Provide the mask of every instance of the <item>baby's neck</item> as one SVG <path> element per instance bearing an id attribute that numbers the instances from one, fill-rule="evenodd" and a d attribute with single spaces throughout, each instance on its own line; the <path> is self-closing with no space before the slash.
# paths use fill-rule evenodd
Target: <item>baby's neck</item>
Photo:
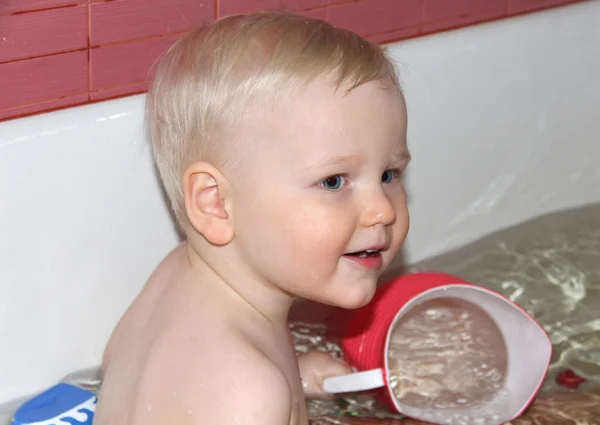
<path id="1" fill-rule="evenodd" d="M 232 297 L 236 297 L 243 303 L 270 322 L 277 325 L 286 325 L 289 312 L 295 297 L 283 291 L 279 287 L 252 274 L 246 265 L 236 259 L 229 247 L 199 246 L 195 243 L 188 241 L 186 246 L 191 269 L 204 279 L 209 279 L 217 285 L 221 285 L 225 290 L 230 292 Z"/>

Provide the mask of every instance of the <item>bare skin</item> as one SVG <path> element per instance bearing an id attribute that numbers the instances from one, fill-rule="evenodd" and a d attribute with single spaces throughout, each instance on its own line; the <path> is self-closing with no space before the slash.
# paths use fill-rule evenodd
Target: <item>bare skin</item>
<path id="1" fill-rule="evenodd" d="M 406 112 L 401 94 L 373 80 L 346 94 L 323 78 L 310 83 L 300 98 L 284 101 L 265 124 L 241 129 L 253 150 L 243 154 L 248 159 L 234 172 L 201 162 L 189 166 L 183 178 L 187 217 L 186 240 L 161 263 L 116 328 L 106 348 L 102 369 L 104 378 L 93 425 L 308 425 L 305 397 L 329 397 L 320 389 L 323 378 L 351 372 L 348 366 L 319 351 L 297 358 L 289 335 L 287 321 L 292 304 L 297 297 L 344 308 L 357 308 L 371 301 L 381 272 L 391 263 L 408 231 L 408 215 L 404 190 L 399 177 L 408 160 L 406 145 Z"/>
<path id="2" fill-rule="evenodd" d="M 319 389 L 324 377 L 350 373 L 348 366 L 331 358 L 328 354 L 316 352 L 300 356 L 298 364 L 285 323 L 275 324 L 258 314 L 226 286 L 204 285 L 198 281 L 188 257 L 188 247 L 184 242 L 163 261 L 117 326 L 108 344 L 103 361 L 102 403 L 96 413 L 95 424 L 134 424 L 151 423 L 194 424 L 196 416 L 212 423 L 245 423 L 244 418 L 271 410 L 280 421 L 264 418 L 266 424 L 307 424 L 305 396 L 322 398 L 329 397 Z M 254 403 L 255 398 L 270 400 L 270 407 Z M 216 391 L 201 391 L 204 385 Z M 299 369 L 306 373 L 302 380 Z M 208 403 L 212 408 L 203 409 Z M 166 374 L 164 365 L 169 366 Z"/>

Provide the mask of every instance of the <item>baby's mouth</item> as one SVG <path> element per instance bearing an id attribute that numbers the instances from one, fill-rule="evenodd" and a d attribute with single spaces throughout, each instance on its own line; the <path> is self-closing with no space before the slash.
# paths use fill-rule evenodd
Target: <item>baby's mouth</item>
<path id="1" fill-rule="evenodd" d="M 380 255 L 380 250 L 362 250 L 364 251 L 359 251 L 351 253 L 344 254 L 344 256 L 350 257 L 367 258 L 372 257 L 376 257 Z"/>

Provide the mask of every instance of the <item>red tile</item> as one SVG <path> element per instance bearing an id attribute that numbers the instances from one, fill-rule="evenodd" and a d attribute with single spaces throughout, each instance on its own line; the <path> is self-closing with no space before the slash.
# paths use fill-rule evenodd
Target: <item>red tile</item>
<path id="1" fill-rule="evenodd" d="M 0 110 L 0 120 L 10 119 L 10 118 L 39 113 L 66 107 L 83 104 L 88 102 L 88 93 L 69 97 L 58 98 L 43 102 L 19 106 L 12 108 L 4 109 Z"/>
<path id="2" fill-rule="evenodd" d="M 86 51 L 61 54 L 1 64 L 0 65 L 0 109 L 41 102 L 88 92 L 88 55 Z"/>
<path id="3" fill-rule="evenodd" d="M 408 29 L 402 29 L 394 31 L 370 35 L 366 37 L 369 41 L 376 43 L 381 44 L 399 41 L 404 39 L 411 38 L 419 34 L 418 28 L 410 28 Z"/>
<path id="4" fill-rule="evenodd" d="M 386 32 L 406 30 L 416 32 L 418 29 L 421 11 L 421 0 L 363 0 L 355 2 L 328 7 L 328 11 L 329 21 L 338 26 L 352 30 L 363 36 L 369 36 Z"/>
<path id="5" fill-rule="evenodd" d="M 108 89 L 90 92 L 90 96 L 91 100 L 99 100 L 118 97 L 130 95 L 139 93 L 147 91 L 149 83 L 147 80 L 143 82 L 125 86 L 116 87 Z"/>
<path id="6" fill-rule="evenodd" d="M 71 51 L 87 47 L 87 6 L 72 7 L 47 10 L 22 14 L 0 16 L 0 28 L 2 28 L 0 42 L 0 62 L 26 58 L 61 52 Z"/>
<path id="7" fill-rule="evenodd" d="M 297 11 L 311 9 L 325 6 L 327 0 L 219 0 L 219 8 L 218 13 L 219 17 L 242 13 L 261 11 L 274 10 Z"/>
<path id="8" fill-rule="evenodd" d="M 210 21 L 214 19 L 215 12 L 214 8 L 215 0 L 116 0 L 90 4 L 91 45 L 95 46 L 115 42 L 149 37 L 185 31 Z"/>
<path id="9" fill-rule="evenodd" d="M 303 11 L 300 11 L 294 12 L 300 15 L 305 16 L 312 18 L 324 20 L 326 19 L 326 12 L 327 12 L 325 7 L 321 7 L 323 8 L 312 9 Z"/>
<path id="10" fill-rule="evenodd" d="M 514 14 L 534 11 L 556 6 L 558 6 L 573 3 L 580 1 L 581 0 L 508 0 L 508 11 L 510 14 Z"/>
<path id="11" fill-rule="evenodd" d="M 506 15 L 506 0 L 481 0 L 477 1 L 467 0 L 424 0 L 422 21 L 421 26 L 421 31 L 425 33 L 458 27 L 498 18 Z"/>
<path id="12" fill-rule="evenodd" d="M 143 82 L 148 79 L 151 67 L 155 62 L 174 42 L 179 36 L 174 36 L 165 37 L 106 46 L 91 49 L 91 89 L 96 91 Z"/>
<path id="13" fill-rule="evenodd" d="M 330 5 L 334 5 L 346 3 L 352 3 L 358 1 L 356 0 L 327 0 L 327 4 Z"/>
<path id="14" fill-rule="evenodd" d="M 68 5 L 77 4 L 87 4 L 88 0 L 0 0 L 0 15 L 9 14 L 17 12 L 23 12 L 42 9 L 46 9 Z"/>
<path id="15" fill-rule="evenodd" d="M 424 0 L 423 5 L 423 10 L 422 21 L 429 22 L 458 18 L 457 17 L 473 15 L 484 13 L 490 10 L 494 10 L 502 12 L 506 10 L 506 0 L 480 0 L 476 1 L 468 0 Z"/>

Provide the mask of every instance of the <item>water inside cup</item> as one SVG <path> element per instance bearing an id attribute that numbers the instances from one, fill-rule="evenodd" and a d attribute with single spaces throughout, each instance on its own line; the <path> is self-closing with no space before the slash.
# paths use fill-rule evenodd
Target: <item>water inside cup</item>
<path id="1" fill-rule="evenodd" d="M 411 309 L 397 321 L 391 331 L 387 354 L 390 387 L 399 404 L 424 411 L 421 419 L 456 425 L 469 425 L 494 423 L 494 409 L 490 409 L 490 404 L 503 403 L 506 399 L 505 381 L 508 364 L 508 353 L 506 343 L 496 322 L 484 309 L 466 300 L 452 297 L 442 297 L 427 300 Z"/>

